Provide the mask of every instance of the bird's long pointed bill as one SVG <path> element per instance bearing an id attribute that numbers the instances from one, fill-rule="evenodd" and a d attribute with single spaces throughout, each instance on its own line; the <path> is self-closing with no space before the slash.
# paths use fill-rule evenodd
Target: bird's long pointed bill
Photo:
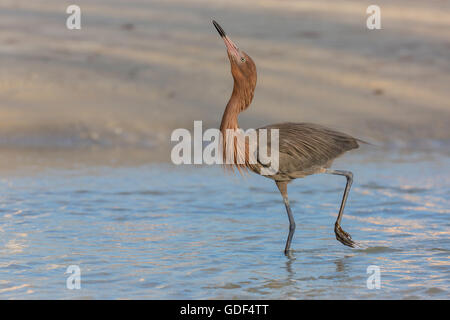
<path id="1" fill-rule="evenodd" d="M 239 57 L 239 53 L 238 48 L 225 33 L 222 27 L 214 20 L 212 20 L 212 22 L 220 35 L 224 41 L 227 48 L 228 52 L 236 57 Z"/>

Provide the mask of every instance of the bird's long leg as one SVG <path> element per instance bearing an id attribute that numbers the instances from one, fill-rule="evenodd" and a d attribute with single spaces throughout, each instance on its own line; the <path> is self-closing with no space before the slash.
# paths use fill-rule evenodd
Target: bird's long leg
<path id="1" fill-rule="evenodd" d="M 289 232 L 284 252 L 286 256 L 287 255 L 289 251 L 292 239 L 295 231 L 295 227 L 296 227 L 292 212 L 289 203 L 287 192 L 287 183 L 289 182 L 283 181 L 276 181 L 277 186 L 283 198 L 283 199 L 286 209 L 288 215 L 289 223 Z"/>
<path id="2" fill-rule="evenodd" d="M 341 221 L 346 202 L 353 180 L 353 176 L 352 172 L 348 171 L 338 170 L 334 170 L 326 169 L 325 173 L 337 175 L 342 175 L 346 177 L 347 181 L 340 208 L 339 213 L 337 219 L 335 223 L 335 229 L 336 239 L 345 245 L 351 247 L 357 247 L 357 245 L 352 239 L 350 235 L 342 229 L 341 225 Z"/>

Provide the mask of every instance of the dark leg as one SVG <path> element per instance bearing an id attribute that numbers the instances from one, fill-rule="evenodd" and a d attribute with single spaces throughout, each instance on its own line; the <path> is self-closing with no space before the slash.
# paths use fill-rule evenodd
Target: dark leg
<path id="1" fill-rule="evenodd" d="M 291 242 L 295 231 L 295 227 L 296 227 L 292 212 L 289 203 L 287 192 L 287 183 L 289 182 L 283 181 L 276 181 L 277 187 L 278 187 L 283 198 L 283 199 L 286 209 L 288 215 L 289 223 L 289 232 L 284 252 L 287 255 L 289 251 Z"/>
<path id="2" fill-rule="evenodd" d="M 351 247 L 357 247 L 357 245 L 352 239 L 350 235 L 342 229 L 340 225 L 347 198 L 353 181 L 353 175 L 350 171 L 336 170 L 328 170 L 324 171 L 329 174 L 339 175 L 343 175 L 347 178 L 347 182 L 343 196 L 339 212 L 337 219 L 335 223 L 335 229 L 336 239 L 345 245 Z"/>

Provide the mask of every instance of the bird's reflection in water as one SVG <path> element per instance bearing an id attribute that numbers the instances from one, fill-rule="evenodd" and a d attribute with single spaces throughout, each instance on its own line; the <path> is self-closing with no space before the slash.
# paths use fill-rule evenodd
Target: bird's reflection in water
<path id="1" fill-rule="evenodd" d="M 348 255 L 334 260 L 332 260 L 336 266 L 335 270 L 336 274 L 330 277 L 334 278 L 335 277 L 341 281 L 343 279 L 347 279 L 351 273 L 349 265 L 350 259 L 354 256 Z M 296 259 L 295 253 L 296 252 L 292 251 L 286 255 L 285 267 L 286 273 L 286 283 L 290 284 L 294 284 L 299 279 L 296 279 L 296 275 L 294 263 Z M 327 278 L 331 275 L 322 275 Z"/>
<path id="2" fill-rule="evenodd" d="M 289 251 L 287 255 L 286 253 L 286 266 L 285 266 L 287 273 L 287 282 L 292 283 L 294 280 L 295 272 L 293 271 L 292 264 L 296 259 L 293 251 Z"/>
<path id="3" fill-rule="evenodd" d="M 346 276 L 348 272 L 348 266 L 349 258 L 353 257 L 348 255 L 341 258 L 334 260 L 334 262 L 336 266 L 336 273 Z"/>
<path id="4" fill-rule="evenodd" d="M 346 265 L 344 263 L 344 258 L 341 258 L 334 261 L 334 262 L 336 266 L 336 272 L 339 273 L 343 273 L 345 271 L 346 267 Z"/>

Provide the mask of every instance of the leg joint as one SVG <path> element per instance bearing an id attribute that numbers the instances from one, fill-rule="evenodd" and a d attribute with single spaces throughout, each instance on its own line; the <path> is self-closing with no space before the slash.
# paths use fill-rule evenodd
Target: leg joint
<path id="1" fill-rule="evenodd" d="M 296 228 L 296 226 L 295 222 L 291 222 L 293 223 L 290 223 L 289 228 L 290 232 L 294 232 Z"/>
<path id="2" fill-rule="evenodd" d="M 346 174 L 347 179 L 352 180 L 353 180 L 353 173 L 349 171 L 347 171 Z"/>
<path id="3" fill-rule="evenodd" d="M 335 170 L 327 169 L 325 172 L 325 173 L 337 175 L 342 175 L 346 177 L 348 181 L 349 180 L 352 181 L 353 179 L 353 173 L 349 171 L 339 170 Z"/>

